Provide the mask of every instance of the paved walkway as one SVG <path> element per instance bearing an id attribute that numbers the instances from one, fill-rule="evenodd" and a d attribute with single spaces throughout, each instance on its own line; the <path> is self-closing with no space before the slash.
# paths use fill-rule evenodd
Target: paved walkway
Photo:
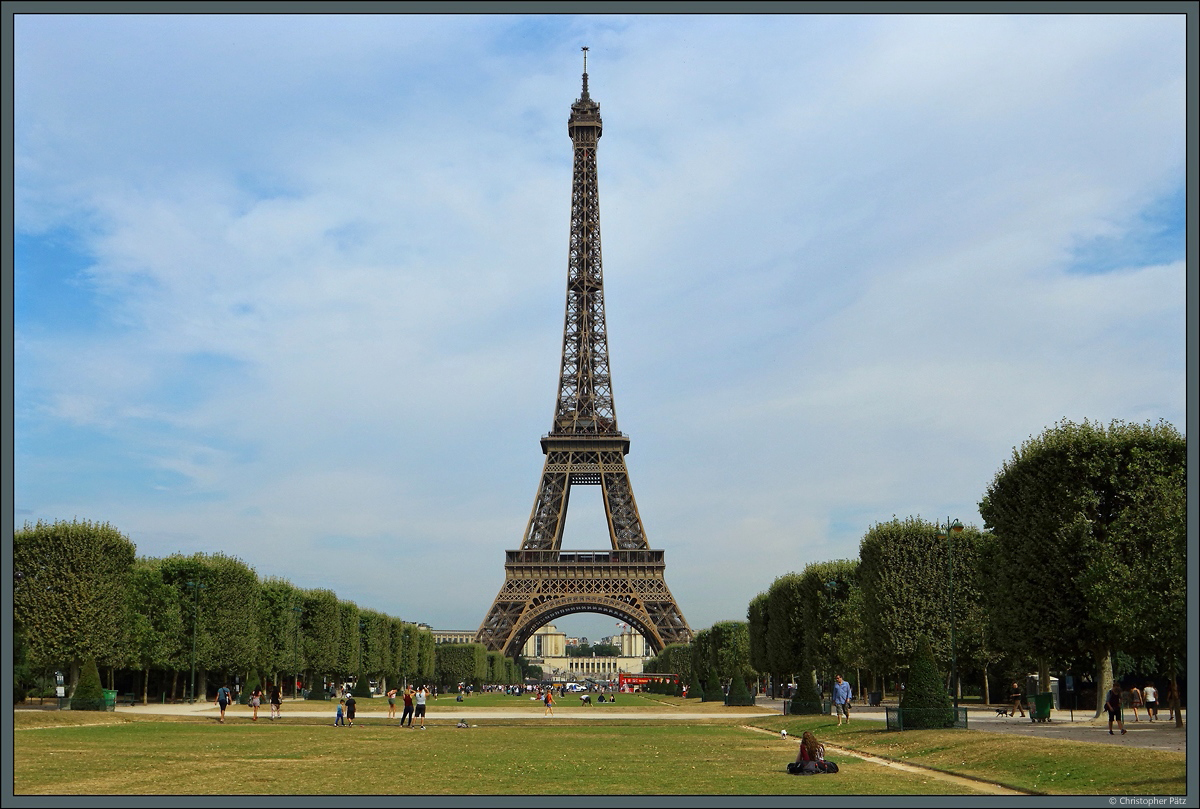
<path id="1" fill-rule="evenodd" d="M 974 730 L 1173 751 L 1186 753 L 1186 710 L 1184 728 L 1176 728 L 1172 720 L 1126 722 L 1127 735 L 1108 735 L 1107 719 L 1093 720 L 1090 713 L 1053 712 L 1049 723 L 1034 723 L 1027 718 L 998 716 L 993 709 L 971 709 L 968 714 L 968 727 Z M 760 697 L 755 708 L 723 710 L 715 713 L 623 711 L 618 707 L 557 705 L 555 717 L 544 717 L 541 703 L 509 708 L 471 708 L 468 704 L 455 704 L 452 710 L 440 712 L 438 702 L 430 702 L 428 721 L 439 722 L 463 719 L 470 721 L 497 719 L 551 720 L 555 718 L 599 720 L 623 720 L 638 719 L 684 721 L 700 721 L 716 719 L 760 719 L 765 716 L 782 715 L 783 701 Z M 117 706 L 117 713 L 151 715 L 196 715 L 214 718 L 220 713 L 212 702 L 195 704 Z M 283 717 L 324 718 L 332 720 L 334 709 L 330 703 L 322 703 L 320 708 L 305 700 L 284 700 Z M 880 708 L 856 708 L 852 708 L 852 721 L 885 722 L 885 712 Z M 386 705 L 374 706 L 359 709 L 359 719 L 374 724 L 386 719 Z M 248 707 L 237 705 L 226 711 L 229 721 L 247 721 L 252 713 Z M 259 709 L 260 720 L 269 721 L 269 705 Z"/>

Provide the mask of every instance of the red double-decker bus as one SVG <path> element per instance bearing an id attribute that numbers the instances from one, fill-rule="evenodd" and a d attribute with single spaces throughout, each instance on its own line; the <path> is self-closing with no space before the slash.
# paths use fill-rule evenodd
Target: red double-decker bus
<path id="1" fill-rule="evenodd" d="M 638 687 L 644 687 L 652 683 L 670 683 L 677 686 L 679 682 L 678 674 L 668 673 L 653 673 L 631 674 L 620 672 L 618 679 L 618 687 L 620 691 L 625 692 L 633 691 Z"/>

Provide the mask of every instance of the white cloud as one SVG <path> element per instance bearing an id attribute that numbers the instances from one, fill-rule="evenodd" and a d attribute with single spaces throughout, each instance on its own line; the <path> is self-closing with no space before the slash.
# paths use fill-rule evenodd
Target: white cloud
<path id="1" fill-rule="evenodd" d="M 332 586 L 344 599 L 441 625 L 476 626 L 502 579 L 502 550 L 518 544 L 541 468 L 537 437 L 548 428 L 560 347 L 570 173 L 566 114 L 579 89 L 577 41 L 590 45 L 590 87 L 605 116 L 600 165 L 609 332 L 619 423 L 633 437 L 630 471 L 652 544 L 668 550 L 668 582 L 694 627 L 744 614 L 745 602 L 779 574 L 822 559 L 851 557 L 870 522 L 916 513 L 977 518 L 975 503 L 1010 448 L 1062 417 L 1183 420 L 1183 265 L 1156 255 L 1096 274 L 1077 266 L 1080 245 L 1131 234 L 1145 210 L 1181 187 L 1184 169 L 1183 24 L 1168 17 L 1003 16 L 813 17 L 53 17 L 17 28 L 17 227 L 24 234 L 76 231 L 95 262 L 86 274 L 111 328 L 50 335 L 18 320 L 19 507 L 50 518 L 81 513 L 129 530 L 143 553 L 222 549 L 305 586 Z M 39 472 L 89 451 L 55 435 L 66 424 L 126 444 L 104 487 Z M 50 282 L 33 276 L 24 288 L 52 296 Z"/>

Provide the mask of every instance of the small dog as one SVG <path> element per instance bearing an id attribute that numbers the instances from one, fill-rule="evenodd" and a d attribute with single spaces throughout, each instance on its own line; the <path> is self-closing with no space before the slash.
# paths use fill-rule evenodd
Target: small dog
<path id="1" fill-rule="evenodd" d="M 998 708 L 996 711 L 997 716 L 1014 716 L 1008 708 Z"/>

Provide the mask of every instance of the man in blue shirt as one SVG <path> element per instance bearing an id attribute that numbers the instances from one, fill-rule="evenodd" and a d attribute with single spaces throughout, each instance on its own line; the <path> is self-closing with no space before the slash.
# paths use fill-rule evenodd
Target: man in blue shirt
<path id="1" fill-rule="evenodd" d="M 232 701 L 230 689 L 223 684 L 217 691 L 217 697 L 215 701 L 219 706 L 220 710 L 220 716 L 219 723 L 224 723 L 225 713 L 228 706 Z"/>
<path id="2" fill-rule="evenodd" d="M 835 677 L 835 683 L 832 690 L 833 703 L 840 727 L 844 717 L 847 724 L 849 720 L 849 712 L 851 696 L 852 692 L 849 683 L 845 682 L 840 674 Z"/>

